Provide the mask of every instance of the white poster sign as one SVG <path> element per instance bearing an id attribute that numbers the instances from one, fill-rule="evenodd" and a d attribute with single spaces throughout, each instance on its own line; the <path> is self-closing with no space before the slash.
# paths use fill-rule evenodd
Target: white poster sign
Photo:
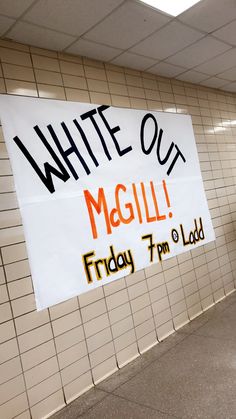
<path id="1" fill-rule="evenodd" d="M 0 95 L 0 116 L 12 166 L 25 233 L 27 247 L 38 309 L 42 309 L 105 284 L 136 271 L 207 243 L 215 238 L 204 190 L 190 116 L 139 110 L 133 110 L 106 106 Z"/>

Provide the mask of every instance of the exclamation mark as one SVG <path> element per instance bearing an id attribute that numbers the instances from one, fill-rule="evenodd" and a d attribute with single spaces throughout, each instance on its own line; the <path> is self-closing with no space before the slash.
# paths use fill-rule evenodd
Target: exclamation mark
<path id="1" fill-rule="evenodd" d="M 163 187 L 165 195 L 167 206 L 169 209 L 170 207 L 170 201 L 168 193 L 166 184 L 165 180 L 161 181 L 163 182 Z M 169 218 L 172 218 L 173 215 L 171 211 L 169 213 Z"/>

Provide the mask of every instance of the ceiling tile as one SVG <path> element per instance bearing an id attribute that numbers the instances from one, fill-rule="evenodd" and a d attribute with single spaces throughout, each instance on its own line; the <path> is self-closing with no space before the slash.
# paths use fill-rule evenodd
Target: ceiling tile
<path id="1" fill-rule="evenodd" d="M 115 47 L 123 49 L 127 49 L 149 35 L 153 32 L 158 29 L 170 20 L 171 18 L 157 12 L 153 9 L 145 6 L 140 3 L 128 1 L 110 15 L 102 22 L 86 34 L 85 38 L 91 40 L 92 40 Z"/>
<path id="2" fill-rule="evenodd" d="M 179 80 L 194 83 L 198 83 L 209 77 L 208 75 L 192 70 L 190 70 L 176 77 Z"/>
<path id="3" fill-rule="evenodd" d="M 6 15 L 10 17 L 14 17 L 17 18 L 23 14 L 27 9 L 35 0 L 7 0 L 3 0 L 1 1 L 0 2 L 0 14 Z"/>
<path id="4" fill-rule="evenodd" d="M 220 79 L 216 77 L 212 77 L 208 79 L 201 82 L 200 84 L 205 86 L 215 88 L 219 88 L 227 84 L 229 82 L 226 80 Z"/>
<path id="5" fill-rule="evenodd" d="M 16 20 L 14 19 L 3 16 L 0 16 L 0 36 L 1 36 L 6 33 L 6 32 Z"/>
<path id="6" fill-rule="evenodd" d="M 200 64 L 209 59 L 214 57 L 230 48 L 228 45 L 209 36 L 204 38 L 191 45 L 180 52 L 167 59 L 166 61 L 172 64 L 183 66 L 187 68 L 191 68 Z"/>
<path id="7" fill-rule="evenodd" d="M 64 49 L 73 42 L 76 38 L 69 35 L 60 34 L 60 33 L 43 28 L 24 22 L 18 22 L 8 34 L 8 37 L 18 42 L 20 42 L 34 46 L 60 51 Z"/>
<path id="8" fill-rule="evenodd" d="M 186 69 L 182 67 L 178 66 L 176 66 L 163 62 L 161 62 L 157 64 L 149 69 L 148 72 L 162 76 L 167 77 L 175 77 L 179 74 L 184 72 Z"/>
<path id="9" fill-rule="evenodd" d="M 81 35 L 102 19 L 115 8 L 121 4 L 123 0 L 98 0 L 100 1 L 88 0 L 39 0 L 24 17 L 24 20 L 52 29 L 76 36 Z"/>
<path id="10" fill-rule="evenodd" d="M 108 61 L 112 59 L 118 55 L 122 52 L 122 50 L 106 46 L 99 44 L 80 38 L 79 40 L 75 42 L 72 46 L 67 49 L 66 48 L 66 52 L 73 54 L 77 54 L 80 55 L 99 60 Z"/>
<path id="11" fill-rule="evenodd" d="M 231 92 L 236 92 L 236 82 L 228 84 L 223 87 L 222 86 L 222 90 L 228 91 Z"/>
<path id="12" fill-rule="evenodd" d="M 188 27 L 179 22 L 173 21 L 168 24 L 163 28 L 159 30 L 154 34 L 150 36 L 131 49 L 131 51 L 140 54 L 162 60 L 169 56 L 174 54 L 182 49 L 187 46 L 196 41 L 204 36 L 204 34 Z"/>
<path id="13" fill-rule="evenodd" d="M 227 42 L 234 46 L 236 46 L 236 21 L 233 21 L 233 22 L 214 32 L 213 33 L 212 35 L 216 36 L 217 38 Z M 236 5 L 235 3 L 235 7 L 236 9 Z"/>
<path id="14" fill-rule="evenodd" d="M 208 61 L 207 62 L 196 67 L 196 70 L 210 75 L 215 75 L 221 73 L 226 70 L 234 66 L 236 66 L 236 48 L 232 49 L 231 47 L 231 49 L 224 53 Z"/>
<path id="15" fill-rule="evenodd" d="M 156 63 L 156 60 L 154 60 L 150 58 L 144 57 L 127 52 L 125 52 L 118 57 L 111 61 L 112 63 L 120 66 L 124 66 L 135 69 L 143 71 L 152 66 Z"/>
<path id="16" fill-rule="evenodd" d="M 226 80 L 232 81 L 236 81 L 236 67 L 234 67 L 227 70 L 224 72 L 218 74 L 218 77 L 222 78 Z"/>
<path id="17" fill-rule="evenodd" d="M 202 0 L 190 9 L 178 17 L 178 19 L 196 28 L 210 33 L 215 30 L 231 21 L 236 18 L 236 6 L 234 0 Z"/>

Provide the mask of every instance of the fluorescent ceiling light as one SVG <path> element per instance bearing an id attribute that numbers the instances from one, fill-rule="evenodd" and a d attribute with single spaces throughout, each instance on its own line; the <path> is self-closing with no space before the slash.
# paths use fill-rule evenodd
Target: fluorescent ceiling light
<path id="1" fill-rule="evenodd" d="M 173 16 L 177 16 L 185 11 L 190 8 L 201 0 L 140 0 L 143 2 L 155 8 L 168 14 Z"/>

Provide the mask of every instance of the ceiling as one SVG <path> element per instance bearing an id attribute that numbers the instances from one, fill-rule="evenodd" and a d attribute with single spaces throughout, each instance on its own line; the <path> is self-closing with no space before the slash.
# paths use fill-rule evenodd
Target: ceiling
<path id="1" fill-rule="evenodd" d="M 236 0 L 203 0 L 184 13 L 175 18 L 153 9 L 136 0 L 0 0 L 0 36 L 20 42 L 35 46 L 89 57 L 118 65 L 145 71 L 159 75 L 199 84 L 232 92 L 236 92 Z"/>

